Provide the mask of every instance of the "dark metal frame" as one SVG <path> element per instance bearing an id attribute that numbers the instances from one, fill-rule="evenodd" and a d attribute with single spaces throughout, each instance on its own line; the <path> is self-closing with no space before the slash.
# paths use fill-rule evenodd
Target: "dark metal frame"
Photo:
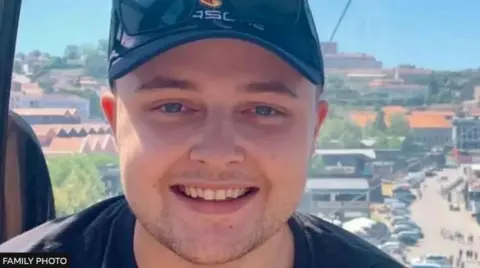
<path id="1" fill-rule="evenodd" d="M 6 139 L 8 123 L 9 109 L 9 103 L 11 83 L 15 51 L 17 35 L 22 0 L 0 0 L 0 83 L 0 193 L 4 192 L 5 157 L 6 153 Z M 5 202 L 7 201 L 0 197 L 0 216 L 4 218 L 5 212 Z M 0 240 L 3 240 L 5 236 L 3 222 L 0 220 Z"/>

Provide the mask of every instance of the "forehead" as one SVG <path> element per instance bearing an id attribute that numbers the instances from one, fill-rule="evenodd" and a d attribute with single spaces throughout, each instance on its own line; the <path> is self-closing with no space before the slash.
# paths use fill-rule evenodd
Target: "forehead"
<path id="1" fill-rule="evenodd" d="M 127 84 L 130 89 L 136 89 L 155 80 L 159 77 L 166 78 L 172 78 L 184 81 L 189 81 L 196 84 L 223 85 L 238 83 L 267 82 L 280 83 L 292 88 L 312 88 L 314 92 L 316 87 L 284 61 L 273 53 L 249 42 L 232 39 L 207 39 L 186 44 L 170 50 L 156 57 L 117 81 L 118 85 Z"/>

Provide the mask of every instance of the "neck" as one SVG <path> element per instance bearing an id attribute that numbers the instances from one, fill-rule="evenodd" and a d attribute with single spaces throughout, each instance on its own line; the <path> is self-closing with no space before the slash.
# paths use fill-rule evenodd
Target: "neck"
<path id="1" fill-rule="evenodd" d="M 139 268 L 156 268 L 160 264 L 164 267 L 189 268 L 249 268 L 253 267 L 272 268 L 289 268 L 293 267 L 294 259 L 294 238 L 287 223 L 282 229 L 261 246 L 250 252 L 241 259 L 233 261 L 228 263 L 216 265 L 199 265 L 193 264 L 181 258 L 176 254 L 164 246 L 159 243 L 137 222 L 135 225 L 134 238 L 134 253 L 137 264 Z"/>

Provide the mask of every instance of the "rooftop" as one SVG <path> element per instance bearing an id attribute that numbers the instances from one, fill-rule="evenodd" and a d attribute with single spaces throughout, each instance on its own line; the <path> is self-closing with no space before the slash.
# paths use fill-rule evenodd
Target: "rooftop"
<path id="1" fill-rule="evenodd" d="M 480 118 L 478 116 L 475 116 L 471 117 L 452 117 L 452 121 L 457 122 L 467 122 L 478 121 L 476 122 L 480 121 Z"/>
<path id="2" fill-rule="evenodd" d="M 384 107 L 385 117 L 385 122 L 388 127 L 390 124 L 390 120 L 394 114 L 403 114 L 408 122 L 411 129 L 426 128 L 435 128 L 439 129 L 444 128 L 451 128 L 452 124 L 449 119 L 454 113 L 450 111 L 434 111 L 430 110 L 422 111 L 408 111 L 404 108 L 393 106 L 388 107 Z M 371 123 L 375 120 L 377 113 L 373 111 L 352 111 L 350 114 L 350 119 L 356 124 L 361 127 L 364 127 Z"/>
<path id="3" fill-rule="evenodd" d="M 77 111 L 77 109 L 73 108 L 14 108 L 13 111 L 18 114 L 22 116 L 59 116 L 74 115 Z"/>
<path id="4" fill-rule="evenodd" d="M 316 155 L 363 155 L 369 158 L 374 159 L 376 158 L 375 150 L 371 149 L 317 149 L 315 152 Z"/>
<path id="5" fill-rule="evenodd" d="M 480 171 L 480 164 L 472 164 L 471 166 L 470 164 L 470 169 L 473 171 Z"/>
<path id="6" fill-rule="evenodd" d="M 316 178 L 311 178 L 307 180 L 306 188 L 309 190 L 367 190 L 370 188 L 367 178 L 320 178 L 322 179 Z"/>

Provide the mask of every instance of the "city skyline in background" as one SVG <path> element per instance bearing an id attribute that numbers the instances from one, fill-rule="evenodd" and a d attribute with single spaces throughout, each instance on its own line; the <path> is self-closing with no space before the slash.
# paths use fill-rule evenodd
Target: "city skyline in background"
<path id="1" fill-rule="evenodd" d="M 363 0 L 353 2 L 334 40 L 339 43 L 339 52 L 359 52 L 373 55 L 387 67 L 391 67 L 401 64 L 411 64 L 421 67 L 439 70 L 453 70 L 480 67 L 480 32 L 474 28 L 480 21 L 476 10 L 480 10 L 480 1 L 466 0 L 457 2 L 445 0 L 431 1 L 399 1 Z M 91 43 L 107 37 L 108 32 L 111 1 L 95 1 L 91 0 L 71 1 L 51 0 L 47 1 L 24 0 L 18 33 L 17 52 L 28 52 L 36 49 L 55 55 L 62 55 L 66 45 Z M 317 26 L 317 30 L 322 41 L 327 41 L 347 1 L 329 0 L 309 1 Z"/>

